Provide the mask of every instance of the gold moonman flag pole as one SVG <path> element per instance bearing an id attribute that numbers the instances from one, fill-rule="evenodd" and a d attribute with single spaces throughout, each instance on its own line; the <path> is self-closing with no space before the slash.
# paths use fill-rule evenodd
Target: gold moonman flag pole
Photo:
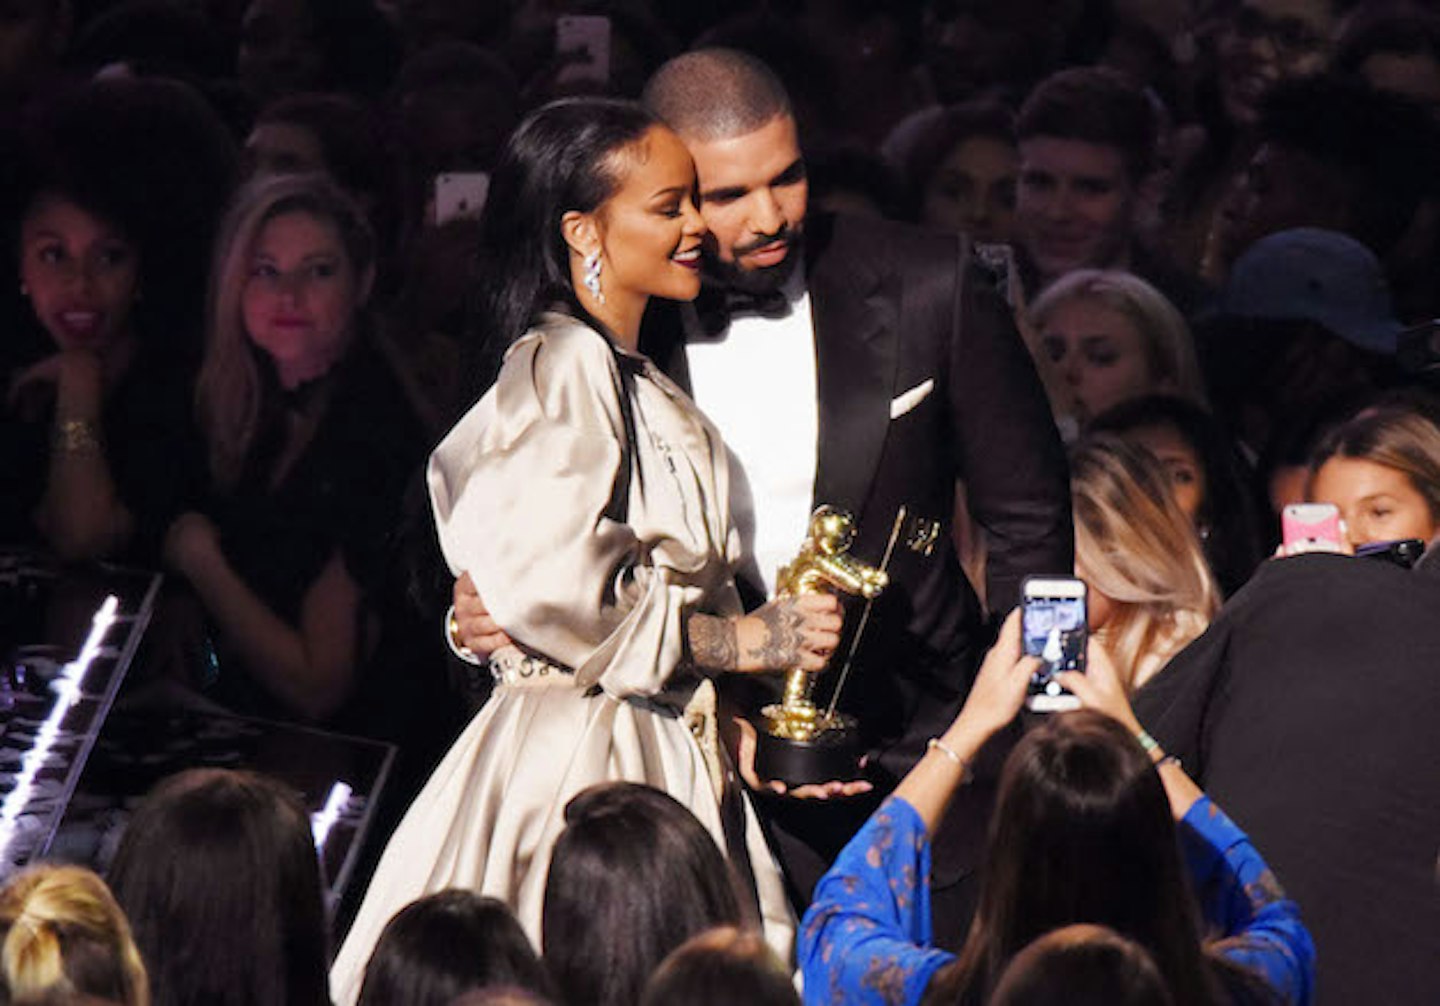
<path id="1" fill-rule="evenodd" d="M 840 695 L 849 675 L 864 630 L 868 622 L 874 602 L 874 597 L 866 599 L 859 622 L 853 635 L 825 715 L 827 721 L 834 716 Z M 908 512 L 907 506 L 902 504 L 897 512 L 890 536 L 878 568 L 880 572 L 888 574 L 888 567 Z"/>

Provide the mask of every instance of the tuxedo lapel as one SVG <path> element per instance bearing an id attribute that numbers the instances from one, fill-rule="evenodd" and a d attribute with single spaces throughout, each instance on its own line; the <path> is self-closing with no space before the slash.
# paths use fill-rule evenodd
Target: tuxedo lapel
<path id="1" fill-rule="evenodd" d="M 890 401 L 898 361 L 899 279 L 877 274 L 851 256 L 828 255 L 832 221 L 822 218 L 807 236 L 809 258 L 807 281 L 815 327 L 819 416 L 818 464 L 814 490 L 814 505 L 829 503 L 846 508 L 858 517 L 868 496 L 888 431 Z"/>

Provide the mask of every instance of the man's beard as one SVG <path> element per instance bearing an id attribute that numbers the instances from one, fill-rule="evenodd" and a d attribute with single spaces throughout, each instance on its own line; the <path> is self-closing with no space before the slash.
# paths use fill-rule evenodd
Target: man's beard
<path id="1" fill-rule="evenodd" d="M 774 266 L 752 269 L 742 269 L 734 262 L 724 262 L 713 254 L 706 254 L 702 261 L 702 276 L 705 283 L 723 289 L 734 290 L 753 295 L 763 295 L 773 293 L 781 289 L 794 273 L 802 257 L 802 231 L 797 228 L 789 228 L 772 238 L 736 248 L 736 259 L 782 240 L 788 243 L 788 252 L 783 261 Z"/>

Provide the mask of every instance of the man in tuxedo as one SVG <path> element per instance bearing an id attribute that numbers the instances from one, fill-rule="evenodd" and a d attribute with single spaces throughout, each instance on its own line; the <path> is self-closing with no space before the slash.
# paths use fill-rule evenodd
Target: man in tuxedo
<path id="1" fill-rule="evenodd" d="M 1006 306 L 987 277 L 973 267 L 963 239 L 859 218 L 807 217 L 807 183 L 794 117 L 783 88 L 768 67 L 739 52 L 711 48 L 681 55 L 656 71 L 642 100 L 684 140 L 696 162 L 701 211 L 710 230 L 706 248 L 707 289 L 697 305 L 657 305 L 642 334 L 641 348 L 685 388 L 720 429 L 735 463 L 733 510 L 753 562 L 742 574 L 742 591 L 758 602 L 773 589 L 777 566 L 795 556 L 814 506 L 831 503 L 854 514 L 859 532 L 851 552 L 868 564 L 882 561 L 902 504 L 908 512 L 888 564 L 891 586 L 873 603 L 839 707 L 858 717 L 876 792 L 860 797 L 870 786 L 844 780 L 787 791 L 755 778 L 746 726 L 738 749 L 741 774 L 766 797 L 757 804 L 770 823 L 798 900 L 806 901 L 820 873 L 879 798 L 920 758 L 957 713 L 989 640 L 980 603 L 958 564 L 950 537 L 957 481 L 964 480 L 971 513 L 988 534 L 988 597 L 996 613 L 1013 607 L 1024 574 L 1070 572 L 1073 548 L 1065 461 L 1046 400 Z M 472 609 L 461 603 L 462 635 L 474 648 L 493 649 Z"/>

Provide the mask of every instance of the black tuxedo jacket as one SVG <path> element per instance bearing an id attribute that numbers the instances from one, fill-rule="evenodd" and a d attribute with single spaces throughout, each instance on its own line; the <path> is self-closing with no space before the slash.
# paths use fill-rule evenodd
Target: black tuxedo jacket
<path id="1" fill-rule="evenodd" d="M 973 268 L 961 238 L 863 218 L 819 217 L 806 222 L 806 276 L 816 336 L 819 436 L 814 502 L 841 506 L 856 516 L 859 534 L 852 553 L 873 564 L 880 560 L 902 503 L 912 516 L 939 522 L 940 532 L 928 554 L 908 546 L 908 526 L 890 561 L 891 585 L 875 604 L 840 706 L 858 716 L 875 764 L 897 779 L 923 754 L 925 739 L 944 731 L 963 701 L 979 657 L 989 642 L 978 600 L 956 561 L 951 536 L 957 479 L 965 482 L 971 512 L 988 533 L 988 593 L 993 611 L 1004 612 L 1016 602 L 1020 580 L 1029 573 L 1069 573 L 1074 559 L 1066 460 L 1041 386 L 1005 305 L 983 274 Z M 689 388 L 680 308 L 657 302 L 642 335 L 641 349 L 683 386 Z"/>

